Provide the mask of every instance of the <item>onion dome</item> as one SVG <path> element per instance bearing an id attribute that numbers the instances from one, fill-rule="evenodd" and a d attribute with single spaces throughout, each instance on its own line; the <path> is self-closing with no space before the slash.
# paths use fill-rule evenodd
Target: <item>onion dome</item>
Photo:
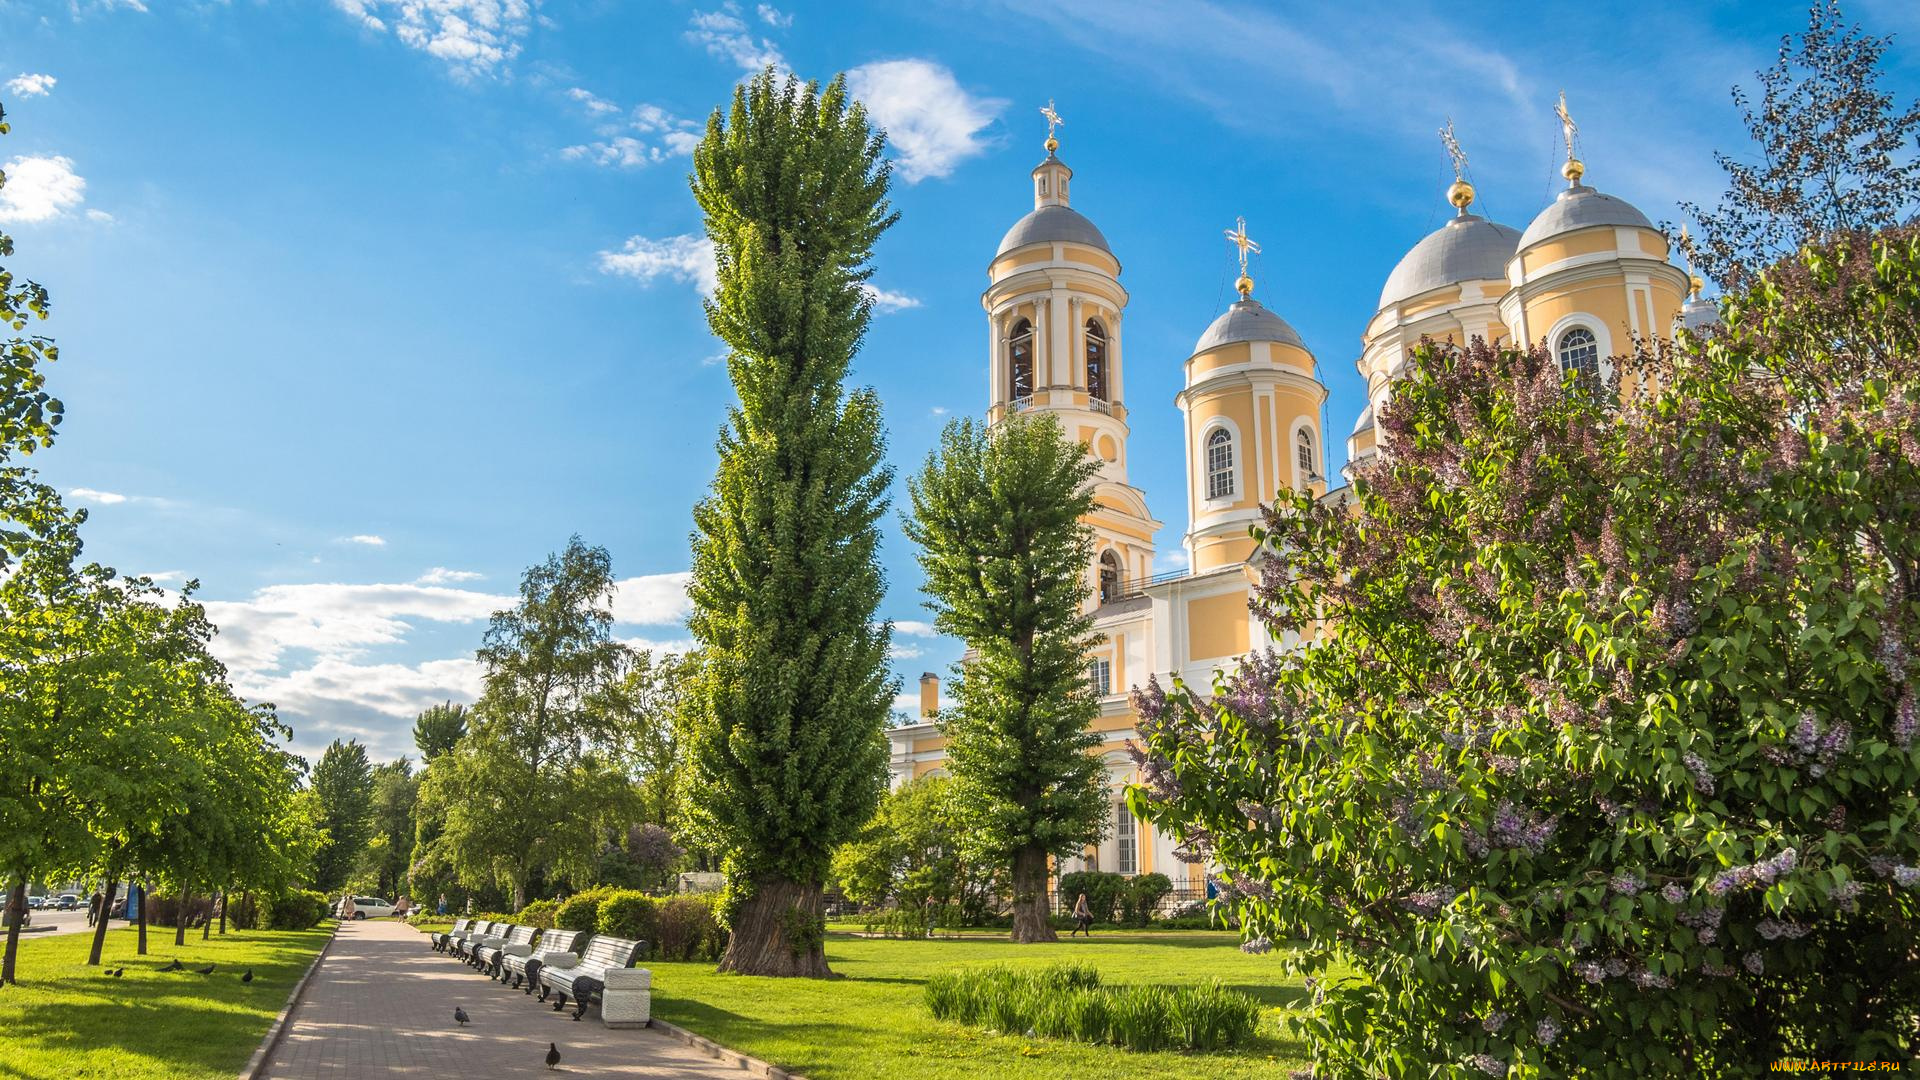
<path id="1" fill-rule="evenodd" d="M 1518 247 L 1522 249 L 1577 230 L 1599 226 L 1653 229 L 1653 225 L 1643 213 L 1625 201 L 1576 182 L 1558 194 L 1555 200 L 1536 217 L 1521 236 Z"/>
<path id="2" fill-rule="evenodd" d="M 1306 346 L 1299 334 L 1283 319 L 1243 292 L 1243 298 L 1233 304 L 1209 326 L 1192 349 L 1195 355 L 1233 343 L 1262 341 L 1283 343 L 1305 350 Z"/>
<path id="3" fill-rule="evenodd" d="M 1502 279 L 1521 239 L 1516 230 L 1464 211 L 1418 242 L 1399 262 L 1387 278 L 1378 307 L 1384 309 L 1430 291 L 1472 280 Z"/>
<path id="4" fill-rule="evenodd" d="M 1090 246 L 1111 254 L 1111 249 L 1102 233 L 1088 218 L 1065 204 L 1056 203 L 1040 206 L 1023 217 L 1005 234 L 996 253 L 996 258 L 1019 248 L 1034 244 L 1060 242 Z"/>
<path id="5" fill-rule="evenodd" d="M 1374 427 L 1373 407 L 1370 402 L 1361 412 L 1355 423 L 1352 434 L 1356 436 Z"/>

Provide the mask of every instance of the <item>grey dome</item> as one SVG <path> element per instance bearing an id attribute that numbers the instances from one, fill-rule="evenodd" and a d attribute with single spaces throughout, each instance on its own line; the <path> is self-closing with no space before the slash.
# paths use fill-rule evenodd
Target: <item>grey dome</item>
<path id="1" fill-rule="evenodd" d="M 1507 265 L 1517 250 L 1520 234 L 1514 229 L 1475 215 L 1459 215 L 1421 240 L 1398 263 L 1386 281 L 1378 308 L 1384 309 L 1418 295 L 1469 280 L 1505 279 Z"/>
<path id="2" fill-rule="evenodd" d="M 1261 341 L 1278 342 L 1306 349 L 1305 343 L 1288 323 L 1256 301 L 1249 298 L 1238 301 L 1214 321 L 1200 338 L 1193 349 L 1195 355 L 1230 343 Z"/>
<path id="3" fill-rule="evenodd" d="M 1688 300 L 1682 307 L 1679 322 L 1684 328 L 1697 333 L 1705 330 L 1719 328 L 1721 324 L 1716 302 L 1694 297 Z"/>
<path id="4" fill-rule="evenodd" d="M 1522 235 L 1518 246 L 1522 249 L 1569 232 L 1595 226 L 1654 228 L 1648 218 L 1635 207 L 1621 199 L 1600 193 L 1591 187 L 1575 186 L 1562 191 L 1555 200 L 1535 218 Z"/>
<path id="5" fill-rule="evenodd" d="M 1374 421 L 1372 405 L 1368 404 L 1362 411 L 1356 421 L 1352 434 L 1356 436 L 1361 433 L 1374 427 Z"/>
<path id="6" fill-rule="evenodd" d="M 1036 209 L 1019 220 L 1003 237 L 995 257 L 1031 244 L 1059 242 L 1089 245 L 1111 254 L 1111 249 L 1101 232 L 1089 219 L 1065 205 L 1046 205 Z"/>

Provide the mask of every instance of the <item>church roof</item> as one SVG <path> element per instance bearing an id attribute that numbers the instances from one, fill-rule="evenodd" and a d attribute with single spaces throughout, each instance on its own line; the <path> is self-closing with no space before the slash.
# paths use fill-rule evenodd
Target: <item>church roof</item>
<path id="1" fill-rule="evenodd" d="M 1554 201 L 1535 218 L 1520 238 L 1519 247 L 1524 248 L 1575 230 L 1596 226 L 1654 228 L 1648 218 L 1636 208 L 1622 199 L 1601 193 L 1591 187 L 1580 185 L 1563 190 Z"/>
<path id="2" fill-rule="evenodd" d="M 1192 350 L 1195 355 L 1230 343 L 1259 341 L 1278 342 L 1306 349 L 1304 341 L 1288 323 L 1255 300 L 1249 298 L 1236 302 L 1210 325 Z"/>
<path id="3" fill-rule="evenodd" d="M 1520 234 L 1516 230 L 1475 215 L 1459 215 L 1421 240 L 1401 259 L 1387 279 L 1380 298 L 1379 308 L 1383 309 L 1429 291 L 1470 280 L 1503 279 L 1506 275 L 1506 265 L 1517 249 Z"/>
<path id="4" fill-rule="evenodd" d="M 1111 249 L 1100 230 L 1085 216 L 1065 205 L 1046 205 L 1035 209 L 1022 218 L 1005 234 L 996 253 L 996 258 L 1018 248 L 1037 243 L 1064 242 L 1092 246 L 1111 254 Z"/>
<path id="5" fill-rule="evenodd" d="M 1686 329 L 1698 332 L 1719 327 L 1720 323 L 1717 303 L 1704 299 L 1695 297 L 1688 300 L 1681 309 L 1680 322 Z"/>
<path id="6" fill-rule="evenodd" d="M 1357 435 L 1374 427 L 1374 421 L 1372 405 L 1368 404 L 1362 411 L 1357 419 L 1352 434 Z"/>

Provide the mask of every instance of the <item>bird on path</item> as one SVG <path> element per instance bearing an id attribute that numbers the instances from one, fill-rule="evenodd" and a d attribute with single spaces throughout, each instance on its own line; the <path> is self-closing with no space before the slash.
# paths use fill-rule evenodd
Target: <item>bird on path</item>
<path id="1" fill-rule="evenodd" d="M 241 980 L 244 983 L 250 983 L 254 977 L 253 973 L 249 967 L 242 975 Z"/>
<path id="2" fill-rule="evenodd" d="M 200 974 L 204 976 L 209 975 L 215 970 L 215 964 L 210 963 L 201 968 L 195 969 L 195 973 Z"/>
<path id="3" fill-rule="evenodd" d="M 556 1069 L 561 1059 L 561 1054 L 557 1048 L 557 1044 L 550 1042 L 550 1046 L 545 1058 L 546 1067 L 550 1070 Z"/>
<path id="4" fill-rule="evenodd" d="M 110 974 L 114 978 L 121 978 L 123 975 L 125 970 L 124 966 L 111 970 Z"/>
<path id="5" fill-rule="evenodd" d="M 463 1027 L 469 1022 L 470 1018 L 460 1006 L 456 1006 L 454 1013 L 454 1018 L 459 1025 Z"/>
<path id="6" fill-rule="evenodd" d="M 176 957 L 170 964 L 159 970 L 166 972 L 173 972 L 182 970 L 184 966 Z"/>

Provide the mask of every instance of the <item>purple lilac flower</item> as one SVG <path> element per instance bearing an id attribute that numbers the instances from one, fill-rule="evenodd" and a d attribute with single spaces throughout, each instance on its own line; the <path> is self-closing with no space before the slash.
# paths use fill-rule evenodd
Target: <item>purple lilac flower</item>
<path id="1" fill-rule="evenodd" d="M 1638 895 L 1645 888 L 1645 882 L 1638 874 L 1632 871 L 1619 871 L 1611 878 L 1610 887 L 1614 892 L 1630 897 Z"/>
<path id="2" fill-rule="evenodd" d="M 1913 688 L 1910 684 L 1903 691 L 1897 702 L 1895 712 L 1895 721 L 1892 727 L 1892 732 L 1895 744 L 1902 750 L 1910 749 L 1917 729 L 1920 728 L 1920 706 L 1917 706 Z"/>
<path id="3" fill-rule="evenodd" d="M 1904 678 L 1910 657 L 1904 643 L 1894 629 L 1883 625 L 1881 641 L 1876 651 L 1876 659 L 1891 680 L 1896 682 Z"/>
<path id="4" fill-rule="evenodd" d="M 1753 867 L 1734 867 L 1718 875 L 1708 886 L 1709 893 L 1715 896 L 1720 896 L 1748 885 L 1753 879 Z"/>
<path id="5" fill-rule="evenodd" d="M 1628 970 L 1628 965 L 1624 959 L 1616 957 L 1606 961 L 1605 966 L 1608 977 L 1619 977 L 1625 975 Z"/>
<path id="6" fill-rule="evenodd" d="M 1811 712 L 1803 712 L 1794 732 L 1791 737 L 1794 748 L 1802 755 L 1811 756 L 1817 750 L 1819 743 L 1819 735 L 1815 721 Z"/>
<path id="7" fill-rule="evenodd" d="M 1893 859 L 1883 855 L 1876 855 L 1869 858 L 1869 869 L 1877 876 L 1883 879 L 1891 877 L 1894 868 L 1897 864 Z"/>
<path id="8" fill-rule="evenodd" d="M 1544 1046 L 1550 1046 L 1557 1039 L 1560 1032 L 1560 1027 L 1551 1017 L 1541 1019 L 1535 1027 L 1535 1038 Z"/>
<path id="9" fill-rule="evenodd" d="M 1507 1067 L 1500 1060 L 1489 1054 L 1482 1053 L 1471 1057 L 1466 1061 L 1486 1075 L 1496 1077 L 1504 1077 L 1507 1073 Z"/>
<path id="10" fill-rule="evenodd" d="M 1717 939 L 1718 928 L 1714 926 L 1706 926 L 1699 928 L 1696 932 L 1696 937 L 1701 944 L 1713 944 Z"/>
<path id="11" fill-rule="evenodd" d="M 1831 764 L 1852 747 L 1852 736 L 1850 724 L 1844 718 L 1834 722 L 1821 742 L 1819 753 L 1822 763 Z"/>
<path id="12" fill-rule="evenodd" d="M 1910 889 L 1920 885 L 1920 868 L 1903 865 L 1896 865 L 1892 871 L 1892 879 L 1897 886 Z"/>
<path id="13" fill-rule="evenodd" d="M 1256 955 L 1262 955 L 1272 950 L 1273 943 L 1270 938 L 1263 934 L 1240 944 L 1241 950 L 1245 953 Z"/>
<path id="14" fill-rule="evenodd" d="M 1584 961 L 1575 966 L 1576 973 L 1589 984 L 1597 985 L 1603 982 L 1606 976 L 1605 970 L 1600 963 L 1593 961 Z"/>
<path id="15" fill-rule="evenodd" d="M 1689 751 L 1683 755 L 1683 761 L 1692 776 L 1696 791 L 1703 795 L 1714 795 L 1716 788 L 1715 779 L 1705 760 L 1695 753 Z"/>
<path id="16" fill-rule="evenodd" d="M 1444 886 L 1438 886 L 1413 893 L 1402 901 L 1403 905 L 1417 914 L 1428 916 L 1436 915 L 1439 910 L 1451 902 L 1456 894 L 1451 888 Z"/>
<path id="17" fill-rule="evenodd" d="M 1482 1022 L 1483 1029 L 1489 1033 L 1498 1033 L 1510 1017 L 1504 1012 L 1494 1012 Z"/>
<path id="18" fill-rule="evenodd" d="M 1662 899 L 1671 904 L 1681 904 L 1686 898 L 1686 890 L 1677 883 L 1669 883 L 1662 887 L 1660 893 Z"/>
<path id="19" fill-rule="evenodd" d="M 1763 957 L 1756 951 L 1750 951 L 1743 956 L 1742 963 L 1746 970 L 1753 975 L 1760 975 L 1764 973 L 1765 966 Z"/>
<path id="20" fill-rule="evenodd" d="M 1513 755 L 1494 755 L 1490 758 L 1490 762 L 1497 775 L 1510 776 L 1518 771 L 1520 764 L 1520 759 Z"/>
<path id="21" fill-rule="evenodd" d="M 1857 899 L 1864 889 L 1857 880 L 1849 880 L 1829 891 L 1829 898 L 1836 902 L 1842 912 L 1851 913 L 1857 910 L 1858 906 Z"/>
<path id="22" fill-rule="evenodd" d="M 1700 968 L 1701 973 L 1712 977 L 1723 978 L 1733 976 L 1734 968 L 1723 964 L 1716 964 L 1708 962 L 1703 962 Z"/>
<path id="23" fill-rule="evenodd" d="M 1669 989 L 1673 987 L 1674 983 L 1672 979 L 1665 975 L 1642 969 L 1634 973 L 1633 978 L 1635 985 L 1642 989 Z"/>

